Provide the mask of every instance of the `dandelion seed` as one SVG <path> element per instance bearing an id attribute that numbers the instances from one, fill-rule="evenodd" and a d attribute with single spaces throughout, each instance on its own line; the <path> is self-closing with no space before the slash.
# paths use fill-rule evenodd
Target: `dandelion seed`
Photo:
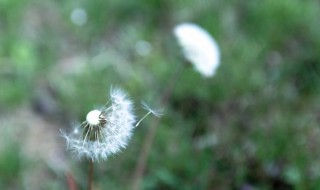
<path id="1" fill-rule="evenodd" d="M 214 76 L 218 67 L 220 63 L 220 53 L 219 48 L 216 42 L 209 33 L 200 27 L 194 24 L 190 23 L 185 23 L 177 25 L 174 29 L 174 34 L 177 39 L 179 44 L 182 48 L 185 58 L 193 64 L 196 70 L 197 70 L 205 77 L 210 77 Z"/>
<path id="2" fill-rule="evenodd" d="M 135 126 L 137 127 L 148 115 L 152 114 L 157 117 L 161 117 L 163 115 L 162 112 L 163 111 L 157 111 L 152 109 L 144 102 L 142 102 L 142 104 L 144 108 L 145 109 L 149 112 L 143 116 L 136 124 Z"/>
<path id="3" fill-rule="evenodd" d="M 158 117 L 161 117 L 163 114 L 163 110 L 156 110 L 152 109 L 144 102 L 142 102 L 143 108 L 148 111 L 150 112 L 148 113 L 152 113 L 154 116 Z"/>

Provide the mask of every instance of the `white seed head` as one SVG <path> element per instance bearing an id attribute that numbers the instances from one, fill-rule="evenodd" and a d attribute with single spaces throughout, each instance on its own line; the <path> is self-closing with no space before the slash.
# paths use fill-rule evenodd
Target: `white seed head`
<path id="1" fill-rule="evenodd" d="M 194 65 L 195 69 L 201 73 L 205 77 L 210 77 L 214 76 L 217 69 L 220 63 L 220 51 L 218 46 L 216 42 L 213 38 L 207 31 L 196 25 L 191 23 L 184 23 L 177 25 L 174 29 L 174 34 L 177 39 L 179 44 L 182 48 L 184 57 Z"/>
<path id="2" fill-rule="evenodd" d="M 87 120 L 88 124 L 93 125 L 98 125 L 100 121 L 99 118 L 99 117 L 101 113 L 101 111 L 97 110 L 93 110 L 89 112 L 86 117 L 86 122 Z"/>
<path id="3" fill-rule="evenodd" d="M 129 99 L 124 91 L 118 88 L 112 88 L 110 92 L 110 100 L 107 105 L 98 110 L 93 110 L 88 113 L 84 122 L 80 125 L 76 126 L 71 134 L 61 133 L 66 140 L 68 149 L 72 150 L 79 158 L 85 157 L 95 161 L 106 160 L 109 156 L 118 152 L 125 148 L 132 135 L 132 132 L 135 127 L 135 117 L 133 112 L 132 103 Z M 75 129 L 77 129 L 77 133 Z"/>

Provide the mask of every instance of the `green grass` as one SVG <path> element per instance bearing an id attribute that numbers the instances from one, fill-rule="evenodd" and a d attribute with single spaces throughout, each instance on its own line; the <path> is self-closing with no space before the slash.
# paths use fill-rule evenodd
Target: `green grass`
<path id="1" fill-rule="evenodd" d="M 317 19 L 320 15 L 319 1 L 282 0 L 248 1 L 211 1 L 207 0 L 193 1 L 146 1 L 114 1 L 35 1 L 22 2 L 15 0 L 0 0 L 0 113 L 9 113 L 25 105 L 32 105 L 38 96 L 38 90 L 49 89 L 59 107 L 69 120 L 82 120 L 88 110 L 105 102 L 106 95 L 111 85 L 121 86 L 129 92 L 136 104 L 138 115 L 144 115 L 139 103 L 142 99 L 156 105 L 170 84 L 175 83 L 155 138 L 142 184 L 143 189 L 239 189 L 249 186 L 255 189 L 320 189 L 319 152 L 320 139 L 318 115 L 320 65 L 320 26 Z M 184 21 L 197 23 L 210 32 L 218 42 L 222 53 L 221 64 L 214 78 L 205 79 L 184 60 L 172 34 L 172 28 L 177 24 Z M 145 137 L 153 121 L 150 117 L 137 129 L 127 150 L 104 163 L 100 163 L 96 171 L 96 185 L 102 189 L 117 189 L 130 188 L 131 178 Z M 26 188 L 19 179 L 13 186 L 12 178 L 22 179 L 22 169 L 19 159 L 8 147 L 0 157 L 0 188 Z M 75 26 L 70 19 L 71 11 L 78 7 L 85 9 L 88 15 L 88 22 L 82 26 Z M 50 189 L 67 188 L 62 174 L 55 173 L 40 186 Z M 85 187 L 85 168 L 79 166 L 84 163 L 67 157 L 73 163 L 79 185 Z M 148 41 L 153 48 L 148 56 L 141 56 L 136 53 L 135 44 L 140 40 Z M 203 143 L 200 149 L 197 142 L 209 142 L 213 135 L 217 140 L 213 143 Z M 20 152 L 19 145 L 15 151 Z M 65 121 L 65 128 L 69 127 Z"/>

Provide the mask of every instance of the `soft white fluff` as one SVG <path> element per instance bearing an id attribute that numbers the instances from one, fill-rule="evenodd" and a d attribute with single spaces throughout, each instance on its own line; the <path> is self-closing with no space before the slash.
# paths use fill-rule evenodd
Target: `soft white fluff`
<path id="1" fill-rule="evenodd" d="M 68 149 L 72 150 L 79 158 L 85 157 L 94 160 L 92 161 L 106 160 L 109 156 L 118 152 L 122 149 L 125 148 L 132 134 L 132 131 L 135 127 L 135 117 L 133 112 L 132 103 L 128 98 L 125 92 L 118 88 L 113 88 L 110 92 L 110 99 L 109 104 L 105 106 L 99 110 L 94 110 L 90 112 L 87 116 L 87 120 L 80 125 L 75 127 L 73 131 L 69 134 L 65 133 L 61 133 L 66 140 Z M 85 126 L 93 131 L 99 128 L 98 136 L 93 140 L 89 138 L 90 134 L 88 135 L 89 132 L 84 131 Z M 100 119 L 100 123 L 97 125 L 96 123 L 97 119 Z M 101 114 L 97 115 L 98 114 L 100 110 Z M 98 117 L 100 118 L 93 118 Z"/>
<path id="2" fill-rule="evenodd" d="M 220 53 L 219 48 L 216 42 L 210 34 L 206 31 L 200 27 L 194 24 L 190 23 L 184 23 L 177 25 L 174 29 L 174 34 L 182 48 L 185 58 L 193 64 L 196 70 L 197 70 L 205 77 L 210 77 L 214 76 L 217 68 L 218 68 L 220 61 Z"/>

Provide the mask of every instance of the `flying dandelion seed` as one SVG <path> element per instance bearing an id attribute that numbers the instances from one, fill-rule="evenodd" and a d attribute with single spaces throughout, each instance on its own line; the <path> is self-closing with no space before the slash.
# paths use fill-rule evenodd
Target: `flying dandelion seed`
<path id="1" fill-rule="evenodd" d="M 103 108 L 90 111 L 87 115 L 85 121 L 78 126 L 74 127 L 72 132 L 69 134 L 62 132 L 62 136 L 66 139 L 67 144 L 67 148 L 74 152 L 79 158 L 88 158 L 94 161 L 106 160 L 111 155 L 118 153 L 120 150 L 125 148 L 130 138 L 131 138 L 133 129 L 138 126 L 141 121 L 150 113 L 160 117 L 160 114 L 145 106 L 148 112 L 142 119 L 135 124 L 136 120 L 133 111 L 133 103 L 122 89 L 118 88 L 112 88 L 110 92 L 110 100 Z"/>
<path id="2" fill-rule="evenodd" d="M 220 63 L 220 51 L 218 46 L 216 42 L 210 34 L 206 31 L 200 27 L 194 24 L 190 23 L 184 23 L 177 25 L 174 29 L 174 34 L 177 39 L 179 44 L 183 50 L 183 54 L 187 60 L 191 62 L 194 66 L 196 70 L 200 72 L 204 77 L 210 77 L 214 76 L 218 67 Z"/>

